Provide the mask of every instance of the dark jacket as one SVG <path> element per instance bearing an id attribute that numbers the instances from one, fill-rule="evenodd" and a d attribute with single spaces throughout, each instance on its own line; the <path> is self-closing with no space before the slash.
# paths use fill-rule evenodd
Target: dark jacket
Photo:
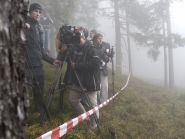
<path id="1" fill-rule="evenodd" d="M 38 25 L 39 25 L 38 21 L 28 16 L 27 19 L 27 23 L 30 24 L 30 29 L 26 29 L 26 54 L 27 67 L 32 67 L 30 66 L 36 67 L 43 66 L 42 61 L 43 60 L 44 60 L 51 64 L 54 62 L 54 59 L 50 57 L 43 51 L 43 47 L 41 33 L 42 33 L 39 29 Z M 31 66 L 30 64 L 31 61 Z M 30 59 L 30 63 L 29 61 Z"/>
<path id="2" fill-rule="evenodd" d="M 99 71 L 100 64 L 100 60 L 97 48 L 92 45 L 91 45 L 89 41 L 86 41 L 84 45 L 83 46 L 79 48 L 77 47 L 73 47 L 73 50 L 71 54 L 70 53 L 71 59 L 74 63 L 75 61 L 75 70 L 77 74 L 78 74 L 84 88 L 86 88 L 87 91 L 95 91 L 100 90 L 100 69 Z M 70 65 L 71 65 L 71 61 L 67 61 L 68 63 L 67 72 L 66 70 L 65 79 L 66 82 L 66 79 L 71 81 L 76 85 L 80 87 L 79 83 L 75 74 L 73 70 L 71 70 Z M 71 76 L 72 80 L 68 78 L 70 78 Z M 63 60 L 61 59 L 59 58 L 59 60 Z"/>
<path id="3" fill-rule="evenodd" d="M 104 75 L 107 76 L 108 76 L 107 63 L 109 62 L 109 58 L 108 60 L 105 59 L 105 55 L 109 55 L 107 54 L 111 52 L 107 52 L 106 53 L 106 49 L 108 49 L 110 51 L 110 44 L 105 42 L 104 43 L 103 41 L 101 46 L 99 46 L 94 43 L 94 44 L 97 48 L 99 52 L 101 63 L 100 70 L 102 70 Z"/>

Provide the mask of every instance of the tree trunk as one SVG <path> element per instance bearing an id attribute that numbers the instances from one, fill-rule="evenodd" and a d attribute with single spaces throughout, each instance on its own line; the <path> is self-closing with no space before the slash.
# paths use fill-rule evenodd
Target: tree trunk
<path id="1" fill-rule="evenodd" d="M 169 0 L 166 0 L 166 4 L 167 8 L 166 6 L 167 25 L 168 42 L 168 47 L 169 63 L 169 88 L 174 88 L 174 74 L 173 59 L 173 51 L 172 44 L 171 29 L 171 24 L 170 17 L 169 4 Z"/>
<path id="2" fill-rule="evenodd" d="M 120 26 L 119 13 L 118 0 L 115 0 L 114 3 L 115 20 L 115 26 L 116 42 L 116 47 L 115 45 L 116 53 L 116 67 L 117 65 L 116 70 L 116 71 L 122 73 L 122 69 L 121 56 L 122 58 L 121 49 L 121 39 Z"/>
<path id="3" fill-rule="evenodd" d="M 127 0 L 126 1 L 126 22 L 127 36 L 128 52 L 129 67 L 129 71 L 131 74 L 131 76 L 133 76 L 132 69 L 132 63 L 131 54 L 130 41 L 130 33 L 129 20 L 128 13 L 129 9 L 128 11 L 129 7 L 129 4 Z"/>
<path id="4" fill-rule="evenodd" d="M 26 18 L 27 4 L 24 0 L 0 0 L 0 139 L 22 139 L 26 138 L 25 135 L 25 128 L 27 116 L 27 108 L 29 104 L 28 97 L 28 92 L 26 91 L 24 62 L 25 40 L 23 28 L 24 20 Z"/>
<path id="5" fill-rule="evenodd" d="M 164 85 L 166 88 L 168 84 L 167 79 L 167 58 L 166 45 L 166 41 L 167 43 L 166 38 L 165 24 L 164 17 L 165 19 L 165 14 L 163 10 L 162 24 L 163 29 L 163 33 L 164 41 L 163 39 L 164 43 Z M 163 0 L 164 4 L 165 6 L 165 1 Z"/>

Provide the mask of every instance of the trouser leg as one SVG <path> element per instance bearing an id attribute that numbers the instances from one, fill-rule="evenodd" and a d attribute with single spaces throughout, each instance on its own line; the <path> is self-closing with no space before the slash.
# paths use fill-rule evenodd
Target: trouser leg
<path id="1" fill-rule="evenodd" d="M 38 112 L 41 114 L 44 112 L 44 105 L 42 100 L 41 102 L 41 98 L 43 101 L 44 87 L 44 76 L 42 73 L 41 75 L 37 75 L 36 77 L 39 84 L 37 85 L 40 87 L 34 87 L 33 90 L 33 94 L 35 106 Z"/>
<path id="2" fill-rule="evenodd" d="M 45 111 L 44 110 L 43 102 L 40 100 L 43 99 L 44 87 L 44 71 L 42 67 L 34 67 L 33 70 L 31 68 L 26 70 L 26 77 L 29 83 L 34 85 L 33 90 L 33 95 L 35 107 L 37 111 L 41 114 Z M 37 85 L 36 81 L 37 79 L 38 84 L 38 88 Z M 34 71 L 34 75 L 33 73 Z M 36 76 L 36 80 L 35 78 Z"/>
<path id="3" fill-rule="evenodd" d="M 45 38 L 45 33 L 46 35 L 45 30 L 43 30 L 42 39 L 43 43 L 44 51 L 46 51 Z"/>
<path id="4" fill-rule="evenodd" d="M 101 91 L 101 83 L 100 86 L 100 90 L 98 91 L 97 92 L 97 100 L 98 104 L 100 104 L 104 101 L 102 101 Z"/>
<path id="5" fill-rule="evenodd" d="M 100 72 L 101 84 L 100 98 L 102 99 L 99 99 L 103 102 L 107 100 L 108 98 L 108 77 L 103 74 L 103 72 Z"/>
<path id="6" fill-rule="evenodd" d="M 78 115 L 82 114 L 86 112 L 83 106 L 80 102 L 80 101 L 84 95 L 81 93 L 76 92 L 71 90 L 69 93 L 69 101 L 71 105 L 74 109 Z M 91 102 L 93 107 L 97 106 L 97 91 L 93 91 L 91 92 L 87 92 L 87 94 Z M 90 123 L 92 127 L 97 127 L 97 125 L 93 115 L 91 115 L 90 118 Z M 81 92 L 81 88 L 76 86 L 77 85 L 73 85 L 72 88 L 73 89 Z M 96 112 L 98 119 L 99 117 L 99 111 Z"/>
<path id="7" fill-rule="evenodd" d="M 84 114 L 82 113 L 86 112 L 84 108 L 80 102 L 81 98 L 82 100 L 83 94 L 82 93 L 78 93 L 81 92 L 81 88 L 76 86 L 77 85 L 73 85 L 72 88 L 73 89 L 76 91 L 70 90 L 69 95 L 69 97 L 68 98 L 71 105 L 77 114 L 77 115 Z M 79 91 L 79 92 L 75 92 L 78 91 Z"/>
<path id="8" fill-rule="evenodd" d="M 92 92 L 87 92 L 87 96 L 88 95 L 91 102 L 94 108 L 95 107 L 97 106 L 97 91 L 90 91 Z M 90 121 L 91 127 L 97 127 L 97 124 L 95 120 L 93 115 L 90 116 Z M 99 118 L 99 110 L 97 110 L 96 113 L 98 120 Z"/>
<path id="9" fill-rule="evenodd" d="M 49 50 L 49 29 L 45 29 L 44 32 L 44 47 L 46 52 L 50 51 Z"/>

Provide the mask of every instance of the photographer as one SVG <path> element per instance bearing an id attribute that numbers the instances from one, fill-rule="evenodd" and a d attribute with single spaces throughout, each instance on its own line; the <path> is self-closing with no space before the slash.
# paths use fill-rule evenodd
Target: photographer
<path id="1" fill-rule="evenodd" d="M 58 66 L 61 62 L 58 60 L 54 60 L 54 59 L 49 57 L 48 55 L 44 53 L 42 45 L 42 36 L 41 38 L 42 33 L 42 29 L 40 25 L 39 24 L 38 19 L 41 13 L 42 9 L 41 5 L 37 3 L 34 3 L 30 5 L 29 10 L 29 15 L 31 15 L 27 17 L 27 22 L 25 23 L 26 33 L 26 55 L 25 53 L 26 59 L 26 76 L 28 83 L 32 84 L 31 82 L 33 79 L 33 94 L 35 106 L 40 115 L 44 113 L 44 106 L 41 100 L 37 86 L 39 86 L 41 93 L 41 95 L 43 95 L 44 89 L 44 73 L 42 61 L 43 60 L 47 61 L 47 62 L 56 66 Z"/>
<path id="2" fill-rule="evenodd" d="M 87 93 L 93 106 L 93 107 L 97 106 L 97 91 L 100 90 L 100 73 L 99 69 L 100 65 L 100 61 L 98 52 L 97 48 L 92 45 L 85 38 L 83 30 L 80 34 L 79 38 L 79 42 L 75 44 L 75 49 L 74 47 L 72 51 L 70 51 L 71 61 L 68 61 L 68 67 L 66 72 L 70 73 L 69 72 L 69 70 L 72 69 L 72 79 L 73 84 L 72 87 L 73 90 L 70 90 L 69 95 L 69 101 L 71 105 L 74 109 L 78 115 L 82 114 L 86 112 L 83 106 L 80 102 L 80 100 L 84 97 L 85 99 L 85 97 L 80 86 L 78 79 L 82 82 L 84 88 L 83 88 Z M 97 124 L 93 116 L 90 116 L 90 127 L 93 129 L 97 128 Z M 96 112 L 97 116 L 98 118 L 99 116 L 99 111 Z M 65 79 L 69 75 L 65 74 Z M 78 78 L 75 74 L 75 71 L 78 75 Z M 73 47 L 71 46 L 70 50 Z"/>
<path id="3" fill-rule="evenodd" d="M 101 86 L 101 90 L 102 91 L 98 92 L 98 99 L 99 103 L 101 103 L 107 100 L 108 98 L 108 75 L 107 64 L 109 61 L 109 57 L 110 45 L 109 43 L 106 43 L 102 41 L 103 37 L 101 34 L 98 33 L 93 36 L 93 43 L 98 49 L 100 57 L 101 63 L 100 70 Z"/>

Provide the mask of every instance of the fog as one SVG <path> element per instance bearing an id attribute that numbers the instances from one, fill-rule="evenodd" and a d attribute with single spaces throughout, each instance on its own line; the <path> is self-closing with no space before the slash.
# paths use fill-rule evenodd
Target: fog
<path id="1" fill-rule="evenodd" d="M 147 51 L 148 49 L 136 45 L 132 39 L 131 45 L 132 61 L 132 65 L 133 75 L 142 79 L 149 80 L 152 82 L 156 82 L 161 84 L 162 85 L 163 85 L 164 73 L 164 63 L 163 48 L 160 49 L 160 54 L 157 61 L 155 62 L 148 58 L 147 55 Z M 178 87 L 185 87 L 185 47 L 180 47 L 173 49 L 174 67 L 174 73 L 175 85 Z M 185 19 L 183 14 L 185 13 L 185 3 L 179 2 L 181 3 L 175 2 L 171 5 L 170 11 L 171 13 L 171 21 L 172 33 L 177 33 L 182 35 L 182 37 L 185 37 Z M 116 50 L 115 41 L 115 31 L 113 26 L 114 22 L 111 20 L 105 18 L 99 17 L 98 21 L 99 21 L 100 25 L 98 29 L 99 31 L 103 32 L 103 36 L 104 36 L 103 40 L 110 43 L 112 47 L 113 45 Z M 122 50 L 123 55 L 122 68 L 123 74 L 128 74 L 128 54 L 126 49 L 123 45 Z M 111 63 L 110 62 L 109 67 L 111 67 Z M 115 64 L 116 66 L 116 61 Z"/>

